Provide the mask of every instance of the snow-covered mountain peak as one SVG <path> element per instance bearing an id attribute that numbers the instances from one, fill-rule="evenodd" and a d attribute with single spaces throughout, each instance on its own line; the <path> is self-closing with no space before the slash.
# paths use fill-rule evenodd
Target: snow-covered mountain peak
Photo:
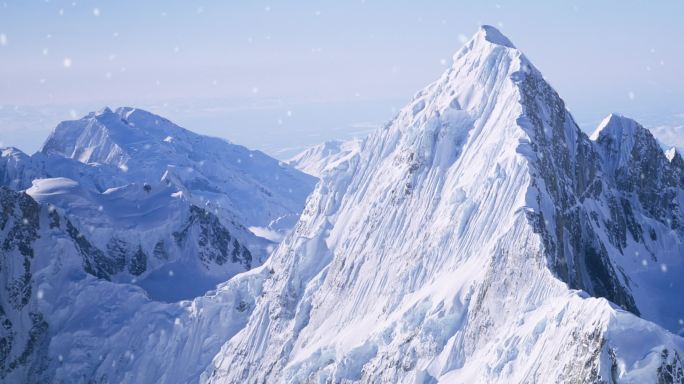
<path id="1" fill-rule="evenodd" d="M 615 137 L 624 136 L 629 137 L 634 136 L 641 127 L 635 120 L 616 113 L 611 113 L 601 121 L 593 133 L 591 134 L 590 139 L 594 141 L 598 140 L 602 136 L 609 135 Z"/>
<path id="2" fill-rule="evenodd" d="M 460 119 L 456 115 L 469 120 L 467 115 L 474 116 L 481 115 L 488 107 L 506 100 L 510 104 L 517 104 L 515 81 L 519 81 L 531 67 L 520 51 L 514 49 L 509 40 L 494 28 L 486 26 L 480 29 L 471 40 L 462 47 L 454 56 L 453 65 L 443 73 L 440 78 L 417 93 L 411 103 L 404 108 L 390 126 L 400 127 L 410 130 L 412 126 L 431 127 L 435 125 L 426 122 L 437 117 Z"/>
<path id="3" fill-rule="evenodd" d="M 482 25 L 477 33 L 474 38 L 476 40 L 483 40 L 493 44 L 499 45 L 510 48 L 516 48 L 514 44 L 504 35 L 496 28 L 490 25 Z"/>
<path id="4" fill-rule="evenodd" d="M 124 161 L 132 157 L 136 157 L 137 153 L 146 150 L 151 153 L 164 143 L 169 144 L 172 140 L 163 141 L 169 137 L 183 138 L 186 145 L 176 145 L 177 149 L 191 150 L 190 146 L 192 142 L 204 139 L 210 141 L 224 141 L 220 139 L 206 137 L 199 135 L 180 127 L 166 119 L 143 110 L 129 107 L 118 108 L 114 113 L 110 108 L 106 107 L 97 112 L 92 112 L 80 119 L 63 122 L 56 127 L 47 140 L 43 147 L 42 152 L 47 153 L 53 152 L 62 156 L 76 159 L 84 163 L 93 162 L 108 164 L 118 161 Z"/>
<path id="5" fill-rule="evenodd" d="M 663 165 L 667 162 L 665 155 L 657 141 L 650 131 L 634 120 L 615 113 L 612 113 L 601 122 L 590 138 L 596 145 L 603 159 L 604 171 L 614 173 L 617 169 L 642 164 L 648 159 L 653 159 L 654 164 L 659 163 Z"/>
<path id="6" fill-rule="evenodd" d="M 622 349 L 622 323 L 634 328 L 636 317 L 609 304 L 607 299 L 628 311 L 675 330 L 684 310 L 672 304 L 666 284 L 679 284 L 674 275 L 682 266 L 678 232 L 670 231 L 667 223 L 679 224 L 679 216 L 665 214 L 666 203 L 678 199 L 678 190 L 664 182 L 673 193 L 660 198 L 633 181 L 637 177 L 672 179 L 668 172 L 650 171 L 650 157 L 622 182 L 611 176 L 602 178 L 602 159 L 598 147 L 580 130 L 557 93 L 514 45 L 494 28 L 484 26 L 454 57 L 454 64 L 438 80 L 424 88 L 387 126 L 368 137 L 349 161 L 325 175 L 308 201 L 296 230 L 279 246 L 265 266 L 273 272 L 244 329 L 226 344 L 203 376 L 210 382 L 272 381 L 483 382 L 602 382 L 621 361 L 626 361 L 623 376 L 632 381 L 650 349 L 665 357 L 673 348 L 664 338 L 643 343 L 633 359 Z M 648 374 L 653 376 L 658 364 L 668 364 L 665 358 L 652 363 Z M 648 294 L 657 291 L 664 300 L 656 300 Z M 675 203 L 668 209 L 681 211 Z"/>

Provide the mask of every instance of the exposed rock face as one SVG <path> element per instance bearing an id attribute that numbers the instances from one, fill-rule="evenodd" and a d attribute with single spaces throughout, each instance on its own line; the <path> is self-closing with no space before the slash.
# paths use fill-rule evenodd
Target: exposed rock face
<path id="1" fill-rule="evenodd" d="M 181 230 L 173 233 L 176 242 L 179 247 L 184 247 L 191 232 L 195 230 L 199 248 L 199 257 L 208 269 L 211 263 L 219 265 L 229 262 L 241 264 L 247 270 L 251 269 L 252 263 L 252 256 L 248 249 L 236 239 L 232 238 L 230 233 L 220 222 L 216 216 L 196 206 L 192 206 L 186 223 Z"/>
<path id="2" fill-rule="evenodd" d="M 601 201 L 604 195 L 608 195 L 611 213 L 623 218 L 625 213 L 622 206 L 616 206 L 609 191 L 605 191 L 601 178 L 601 162 L 593 144 L 585 134 L 580 131 L 557 94 L 540 76 L 520 75 L 520 86 L 524 115 L 519 121 L 531 138 L 530 144 L 535 154 L 536 176 L 532 183 L 537 192 L 537 204 L 541 207 L 549 203 L 554 209 L 548 213 L 541 210 L 528 214 L 536 230 L 542 235 L 547 256 L 554 272 L 572 288 L 584 290 L 596 296 L 604 297 L 638 315 L 639 311 L 628 289 L 621 281 L 609 258 L 608 252 L 593 227 L 591 217 L 595 212 L 585 209 L 584 202 L 588 199 Z M 624 237 L 624 232 L 611 231 L 611 237 Z M 624 231 L 625 219 L 620 228 Z M 541 201 L 546 197 L 551 201 Z M 632 215 L 627 205 L 627 213 Z"/>
<path id="3" fill-rule="evenodd" d="M 14 192 L 4 187 L 0 187 L 0 239 L 2 243 L 0 250 L 0 285 L 3 293 L 0 297 L 0 381 L 13 380 L 22 376 L 14 374 L 18 371 L 36 369 L 39 365 L 38 355 L 45 355 L 45 344 L 47 340 L 48 324 L 35 303 L 37 294 L 33 280 L 33 266 L 35 259 L 34 242 L 38 239 L 40 227 L 39 219 L 41 207 L 27 195 Z"/>
<path id="4" fill-rule="evenodd" d="M 637 201 L 629 201 L 629 206 L 636 205 L 649 217 L 665 224 L 672 229 L 679 229 L 684 222 L 679 197 L 684 184 L 681 179 L 684 171 L 675 157 L 671 163 L 667 158 L 650 132 L 635 121 L 615 114 L 612 114 L 602 122 L 594 136 L 599 152 L 602 156 L 604 171 L 620 192 L 622 198 L 628 200 L 634 195 Z M 648 235 L 646 229 L 638 227 L 635 223 L 634 235 L 636 240 L 641 236 Z"/>

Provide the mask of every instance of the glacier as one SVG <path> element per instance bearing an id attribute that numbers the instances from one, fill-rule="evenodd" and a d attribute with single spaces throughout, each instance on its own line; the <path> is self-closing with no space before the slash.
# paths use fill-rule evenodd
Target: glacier
<path id="1" fill-rule="evenodd" d="M 153 115 L 133 109 L 105 110 L 57 128 L 40 153 L 31 157 L 12 149 L 3 149 L 0 178 L 2 260 L 0 278 L 4 287 L 0 322 L 11 325 L 0 331 L 0 350 L 0 370 L 5 380 L 66 382 L 347 383 L 431 383 L 498 382 L 683 383 L 684 307 L 680 298 L 684 263 L 684 161 L 676 150 L 664 152 L 648 130 L 620 114 L 610 114 L 590 137 L 580 130 L 557 93 L 521 51 L 494 27 L 484 26 L 454 56 L 453 64 L 441 77 L 416 94 L 391 122 L 361 141 L 327 143 L 275 167 L 286 168 L 274 184 L 261 178 L 260 167 L 229 173 L 233 178 L 222 178 L 213 173 L 246 157 L 197 152 L 213 146 Z M 146 254 L 154 254 L 155 231 L 169 236 L 187 229 L 196 235 L 165 262 L 153 261 L 157 271 L 188 258 L 218 271 L 223 228 L 253 250 L 263 249 L 263 262 L 221 273 L 227 280 L 205 294 L 186 300 L 161 300 L 117 269 L 116 258 L 107 257 L 105 239 L 122 230 Z M 257 237 L 250 226 L 283 231 L 280 243 Z M 297 200 L 281 202 L 290 190 L 309 197 L 298 211 Z M 267 213 L 242 209 L 240 201 L 246 195 Z M 320 178 L 310 195 L 304 187 L 315 179 L 296 172 L 292 165 Z M 162 206 L 166 209 L 137 212 L 135 202 L 148 200 L 146 207 Z M 131 267 L 136 247 L 124 252 L 124 267 Z M 279 188 L 281 195 L 258 194 L 259 188 Z M 234 182 L 243 187 L 234 199 Z M 120 137 L 103 128 L 114 125 Z"/>

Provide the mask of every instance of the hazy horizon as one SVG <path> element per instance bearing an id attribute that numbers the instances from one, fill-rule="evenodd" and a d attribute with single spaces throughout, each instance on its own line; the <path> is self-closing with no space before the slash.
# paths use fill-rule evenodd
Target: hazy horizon
<path id="1" fill-rule="evenodd" d="M 666 143 L 684 147 L 684 79 L 679 72 L 684 54 L 677 43 L 684 31 L 679 20 L 684 4 L 669 1 L 654 9 L 645 3 L 575 1 L 562 4 L 489 2 L 474 4 L 445 4 L 436 0 L 414 4 L 406 2 L 364 1 L 343 4 L 303 2 L 292 5 L 263 2 L 236 3 L 206 2 L 171 4 L 160 3 L 50 1 L 42 2 L 0 2 L 0 71 L 4 74 L 0 86 L 0 144 L 34 152 L 59 121 L 81 116 L 105 106 L 135 106 L 155 112 L 193 131 L 221 137 L 284 159 L 306 147 L 327 140 L 362 136 L 387 121 L 419 90 L 439 76 L 451 62 L 451 57 L 482 23 L 494 25 L 507 35 L 533 62 L 564 99 L 580 126 L 588 132 L 607 114 L 615 112 L 638 119 Z"/>

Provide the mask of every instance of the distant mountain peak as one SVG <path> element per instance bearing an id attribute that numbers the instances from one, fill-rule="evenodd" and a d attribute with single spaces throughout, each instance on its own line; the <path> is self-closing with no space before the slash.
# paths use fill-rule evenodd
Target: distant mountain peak
<path id="1" fill-rule="evenodd" d="M 626 135 L 633 136 L 640 128 L 643 129 L 637 121 L 617 113 L 611 113 L 601 121 L 594 132 L 591 134 L 590 139 L 594 141 L 598 140 L 601 135 Z"/>

